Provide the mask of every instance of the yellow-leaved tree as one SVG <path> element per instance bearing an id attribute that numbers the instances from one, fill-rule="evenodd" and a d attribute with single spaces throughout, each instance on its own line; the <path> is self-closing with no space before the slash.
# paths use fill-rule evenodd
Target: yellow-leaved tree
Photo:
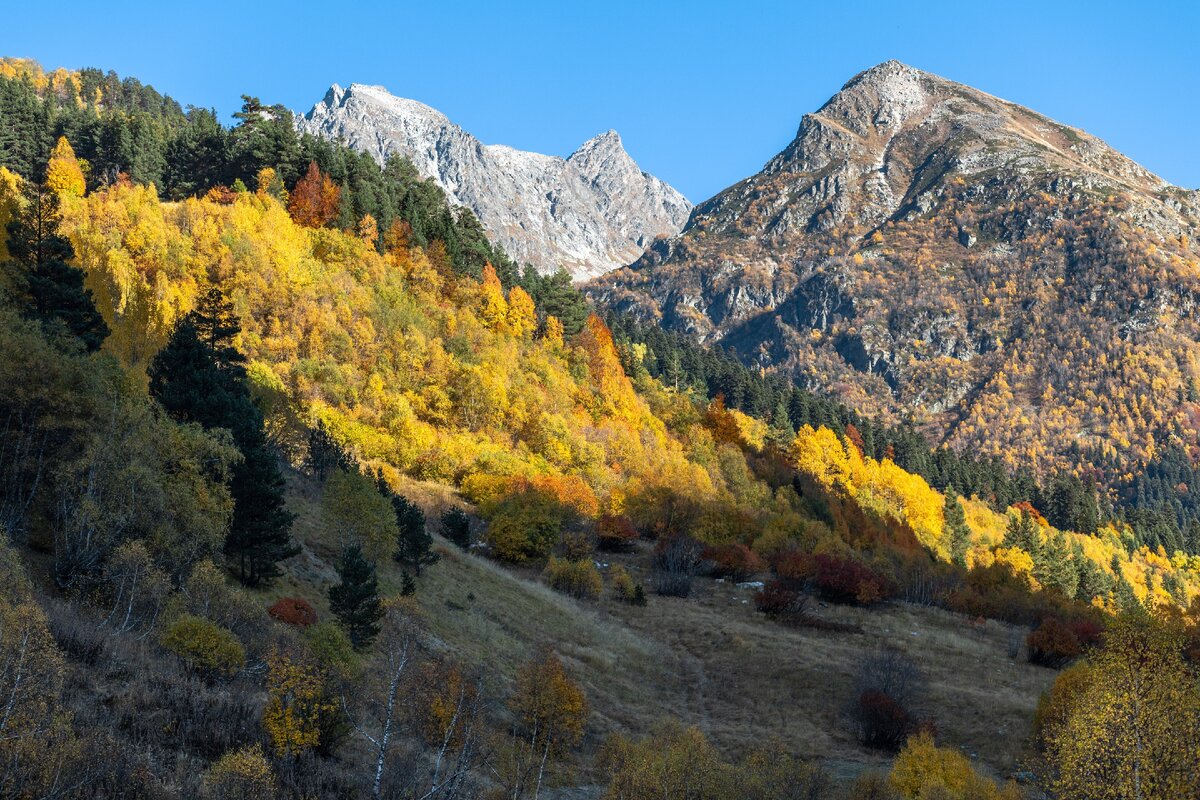
<path id="1" fill-rule="evenodd" d="M 65 196 L 82 197 L 86 190 L 86 181 L 83 167 L 87 164 L 78 159 L 66 137 L 60 136 L 53 149 L 47 166 L 46 183 L 49 189 L 61 197 Z"/>
<path id="2" fill-rule="evenodd" d="M 1106 632 L 1104 646 L 1092 658 L 1090 671 L 1072 676 L 1086 678 L 1084 687 L 1073 682 L 1044 721 L 1042 734 L 1053 775 L 1053 791 L 1059 800 L 1150 800 L 1200 797 L 1200 693 L 1195 676 L 1182 657 L 1182 640 L 1176 632 L 1140 612 L 1117 619 Z"/>

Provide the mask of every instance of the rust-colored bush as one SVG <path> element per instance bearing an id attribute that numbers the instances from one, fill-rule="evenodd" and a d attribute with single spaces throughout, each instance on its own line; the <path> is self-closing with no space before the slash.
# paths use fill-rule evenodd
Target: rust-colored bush
<path id="1" fill-rule="evenodd" d="M 600 549 L 612 552 L 624 552 L 631 549 L 639 536 L 638 532 L 630 520 L 623 516 L 604 515 L 600 517 L 596 524 L 596 530 Z"/>
<path id="2" fill-rule="evenodd" d="M 318 619 L 317 614 L 309 602 L 302 598 L 286 597 L 280 599 L 268 609 L 268 614 L 273 618 L 282 622 L 304 628 L 316 623 Z"/>
<path id="3" fill-rule="evenodd" d="M 1048 617 L 1032 632 L 1027 636 L 1028 660 L 1033 663 L 1054 668 L 1060 668 L 1072 662 L 1082 654 L 1084 648 L 1078 637 L 1069 625 L 1063 623 L 1053 617 Z"/>
<path id="4" fill-rule="evenodd" d="M 802 610 L 804 605 L 804 597 L 797 591 L 790 588 L 778 580 L 772 580 L 767 583 L 764 588 L 755 594 L 754 601 L 757 611 L 771 616 L 775 616 L 796 613 Z"/>
<path id="5" fill-rule="evenodd" d="M 776 576 L 785 584 L 796 589 L 806 588 L 833 602 L 863 605 L 869 605 L 888 598 L 894 594 L 894 589 L 887 578 L 870 568 L 852 559 L 826 554 L 799 553 L 794 551 L 777 555 L 772 565 Z"/>
<path id="6" fill-rule="evenodd" d="M 869 747 L 892 750 L 898 750 L 916 726 L 911 714 L 903 705 L 889 695 L 879 690 L 868 690 L 861 693 L 856 704 L 855 713 L 860 743 Z"/>
<path id="7" fill-rule="evenodd" d="M 766 570 L 768 566 L 766 561 L 741 542 L 707 547 L 702 554 L 702 559 L 710 564 L 710 573 L 715 577 L 723 577 L 738 582 L 746 581 L 755 574 Z"/>

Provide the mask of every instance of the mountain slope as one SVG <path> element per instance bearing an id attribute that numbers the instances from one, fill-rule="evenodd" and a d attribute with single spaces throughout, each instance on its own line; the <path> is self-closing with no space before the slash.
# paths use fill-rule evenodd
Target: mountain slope
<path id="1" fill-rule="evenodd" d="M 1200 256 L 1193 243 L 1200 215 L 1198 194 L 1172 186 L 1089 135 L 997 98 L 893 61 L 858 75 L 816 113 L 805 116 L 794 141 L 756 174 L 698 206 L 682 234 L 658 243 L 634 265 L 591 284 L 590 293 L 604 304 L 732 348 L 749 363 L 786 372 L 855 405 L 896 417 L 912 416 L 939 439 L 1041 467 L 1067 462 L 1079 448 L 1119 464 L 1152 455 L 1156 435 L 1193 431 Z"/>
<path id="2" fill-rule="evenodd" d="M 473 209 L 496 244 L 520 262 L 529 262 L 545 273 L 563 266 L 578 279 L 593 277 L 637 258 L 656 236 L 678 232 L 687 219 L 692 206 L 683 196 L 662 181 L 640 170 L 624 149 L 619 135 L 611 130 L 588 141 L 566 159 L 517 150 L 503 145 L 485 145 L 434 109 L 412 100 L 393 96 L 381 87 L 353 84 L 346 90 L 334 85 L 322 101 L 296 122 L 302 131 L 343 141 L 381 161 L 395 153 L 411 159 L 421 176 L 438 182 L 454 202 Z"/>

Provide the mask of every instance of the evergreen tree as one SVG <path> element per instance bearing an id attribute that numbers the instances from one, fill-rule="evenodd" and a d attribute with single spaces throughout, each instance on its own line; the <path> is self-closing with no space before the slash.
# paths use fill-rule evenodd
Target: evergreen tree
<path id="1" fill-rule="evenodd" d="M 50 332 L 62 332 L 80 343 L 87 352 L 97 351 L 109 333 L 109 328 L 96 308 L 91 291 L 84 287 L 84 271 L 69 265 L 75 254 L 69 241 L 56 232 L 60 219 L 58 197 L 43 184 L 25 181 L 25 207 L 7 226 L 7 245 L 12 261 L 10 268 L 16 285 L 27 305 L 27 316 L 40 322 Z"/>
<path id="2" fill-rule="evenodd" d="M 305 465 L 312 476 L 319 481 L 323 482 L 331 471 L 338 468 L 348 471 L 354 467 L 352 460 L 337 440 L 333 438 L 323 420 L 318 420 L 316 426 L 309 430 L 308 443 Z"/>
<path id="3" fill-rule="evenodd" d="M 244 459 L 231 471 L 230 488 L 234 503 L 233 516 L 224 549 L 242 582 L 252 586 L 268 583 L 281 574 L 277 563 L 299 552 L 289 535 L 293 516 L 285 510 L 283 478 L 276 459 L 267 442 L 262 414 L 252 401 L 242 357 L 232 343 L 240 330 L 231 306 L 215 288 L 202 297 L 197 309 L 185 316 L 176 327 L 166 346 L 155 358 L 149 369 L 150 390 L 171 416 L 179 421 L 197 423 L 208 429 L 223 428 L 229 430 Z"/>
<path id="4" fill-rule="evenodd" d="M 436 563 L 440 557 L 433 549 L 433 539 L 427 530 L 425 516 L 420 508 L 403 496 L 392 493 L 391 502 L 395 511 L 399 530 L 395 559 L 412 567 L 418 578 L 421 574 L 422 568 Z"/>
<path id="5" fill-rule="evenodd" d="M 337 567 L 340 583 L 330 588 L 328 594 L 331 610 L 346 631 L 355 649 L 362 649 L 370 645 L 380 629 L 379 622 L 384 613 L 379 596 L 375 565 L 364 556 L 359 545 L 353 544 L 344 549 Z"/>
<path id="6" fill-rule="evenodd" d="M 1003 543 L 1006 548 L 1018 548 L 1030 554 L 1036 563 L 1040 556 L 1040 538 L 1037 524 L 1030 513 L 1023 509 L 1017 514 L 1010 514 Z"/>
<path id="7" fill-rule="evenodd" d="M 471 540 L 469 516 L 459 508 L 451 508 L 442 515 L 441 524 L 443 535 L 453 543 L 465 550 L 470 547 Z"/>
<path id="8" fill-rule="evenodd" d="M 416 584 L 414 578 L 406 571 L 402 571 L 401 596 L 413 596 L 416 592 Z"/>
<path id="9" fill-rule="evenodd" d="M 948 544 L 948 548 L 951 559 L 958 566 L 966 568 L 966 554 L 970 545 L 970 530 L 967 524 L 964 510 L 958 496 L 952 487 L 948 487 L 945 493 L 944 502 L 944 534 Z"/>
<path id="10" fill-rule="evenodd" d="M 1079 567 L 1073 559 L 1064 534 L 1060 531 L 1040 548 L 1039 557 L 1035 565 L 1034 575 L 1044 586 L 1057 589 L 1066 597 L 1074 597 L 1078 588 L 1080 577 Z"/>

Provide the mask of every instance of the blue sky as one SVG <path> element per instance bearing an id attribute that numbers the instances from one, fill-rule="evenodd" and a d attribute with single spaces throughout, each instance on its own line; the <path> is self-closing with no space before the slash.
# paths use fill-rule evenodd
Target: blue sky
<path id="1" fill-rule="evenodd" d="M 237 2 L 58 2 L 50 14 L 41 2 L 12 3 L 3 12 L 0 53 L 35 58 L 48 67 L 97 66 L 137 77 L 187 104 L 216 108 L 227 122 L 244 92 L 305 112 L 332 83 L 375 83 L 434 106 L 484 141 L 564 156 L 594 134 L 615 127 L 638 162 L 698 202 L 755 171 L 792 138 L 803 113 L 814 110 L 857 72 L 892 57 L 1027 106 L 1095 134 L 1175 184 L 1200 188 L 1200 69 L 1195 58 L 1200 4 L 1188 2 L 924 2 L 678 2 L 557 2 L 508 4 L 473 0 L 373 3 Z"/>

